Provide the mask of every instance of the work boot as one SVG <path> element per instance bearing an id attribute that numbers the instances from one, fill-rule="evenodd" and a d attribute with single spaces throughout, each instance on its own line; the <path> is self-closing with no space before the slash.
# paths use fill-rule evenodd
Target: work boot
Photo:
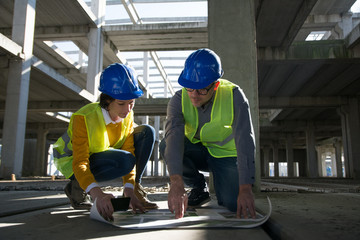
<path id="1" fill-rule="evenodd" d="M 75 179 L 69 182 L 64 189 L 65 192 L 70 201 L 71 205 L 74 209 L 80 210 L 84 210 L 84 209 L 88 210 L 91 209 L 92 205 L 90 198 L 86 193 L 80 186 L 77 180 Z"/>
<path id="2" fill-rule="evenodd" d="M 147 198 L 147 194 L 144 189 L 141 185 L 140 183 L 135 183 L 134 191 L 135 195 L 139 200 L 145 209 L 156 209 L 158 208 L 157 204 L 152 202 Z"/>
<path id="3" fill-rule="evenodd" d="M 204 204 L 210 201 L 211 200 L 210 198 L 209 191 L 208 193 L 205 189 L 197 188 L 193 188 L 188 195 L 188 206 L 191 207 L 199 207 Z"/>

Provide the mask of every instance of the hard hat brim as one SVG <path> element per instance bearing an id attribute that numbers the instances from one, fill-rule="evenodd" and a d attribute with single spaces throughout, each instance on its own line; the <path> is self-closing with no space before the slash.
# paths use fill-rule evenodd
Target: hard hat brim
<path id="1" fill-rule="evenodd" d="M 115 99 L 120 100 L 129 100 L 138 98 L 142 96 L 143 94 L 143 92 L 140 88 L 139 90 L 131 93 L 127 93 L 115 94 L 108 92 L 103 91 L 103 93 L 108 95 Z"/>
<path id="2" fill-rule="evenodd" d="M 185 78 L 184 76 L 184 72 L 182 72 L 179 77 L 178 79 L 178 83 L 183 87 L 193 89 L 201 89 L 206 87 L 212 83 L 213 82 L 217 80 L 217 79 L 211 82 L 197 82 L 191 81 Z"/>

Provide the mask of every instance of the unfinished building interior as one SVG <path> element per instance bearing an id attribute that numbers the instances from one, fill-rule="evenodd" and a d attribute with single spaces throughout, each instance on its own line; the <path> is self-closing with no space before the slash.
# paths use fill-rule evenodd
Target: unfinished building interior
<path id="1" fill-rule="evenodd" d="M 22 179 L 55 175 L 61 178 L 60 174 L 53 165 L 52 144 L 66 131 L 71 114 L 84 105 L 98 100 L 99 92 L 97 88 L 101 71 L 115 61 L 133 66 L 139 74 L 138 80 L 146 95 L 137 100 L 134 110 L 136 124 L 148 123 L 156 129 L 156 143 L 146 176 L 166 179 L 168 174 L 165 165 L 158 152 L 158 146 L 163 137 L 167 103 L 174 93 L 182 87 L 176 82 L 187 56 L 198 48 L 211 48 L 221 57 L 225 78 L 237 84 L 243 89 L 249 100 L 256 139 L 256 192 L 284 189 L 284 191 L 308 187 L 325 190 L 347 189 L 359 199 L 360 184 L 360 13 L 350 10 L 357 0 L 256 0 L 252 1 L 176 0 L 9 0 L 0 2 L 0 180 Z M 203 16 L 178 16 L 181 7 L 190 11 L 201 7 Z M 167 5 L 168 17 L 160 14 L 162 5 Z M 358 228 L 360 212 L 358 207 L 354 213 Z M 359 237 L 359 230 L 353 235 L 348 235 L 349 239 Z"/>

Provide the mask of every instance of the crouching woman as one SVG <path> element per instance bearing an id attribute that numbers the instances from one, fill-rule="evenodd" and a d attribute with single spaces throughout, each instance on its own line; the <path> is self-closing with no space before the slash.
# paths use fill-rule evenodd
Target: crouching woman
<path id="1" fill-rule="evenodd" d="M 140 183 L 144 170 L 151 155 L 155 139 L 154 129 L 147 125 L 141 125 L 134 128 L 134 117 L 133 110 L 135 99 L 141 97 L 143 93 L 138 84 L 135 71 L 126 65 L 116 63 L 107 67 L 101 74 L 99 90 L 101 93 L 99 102 L 86 105 L 72 115 L 67 132 L 54 144 L 54 152 L 55 164 L 65 177 L 71 179 L 64 189 L 74 209 L 87 209 L 92 206 L 87 194 L 89 194 L 92 200 L 96 200 L 97 208 L 100 214 L 107 220 L 112 220 L 113 208 L 111 202 L 112 194 L 104 193 L 97 183 L 123 177 L 124 189 L 124 195 L 131 198 L 130 206 L 134 211 L 157 208 L 156 204 L 149 201 Z"/>

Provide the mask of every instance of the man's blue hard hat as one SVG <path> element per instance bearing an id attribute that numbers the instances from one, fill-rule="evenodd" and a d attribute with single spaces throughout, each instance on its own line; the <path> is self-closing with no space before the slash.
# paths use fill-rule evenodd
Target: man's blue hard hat
<path id="1" fill-rule="evenodd" d="M 178 81 L 180 85 L 186 88 L 197 89 L 201 89 L 206 87 L 212 83 L 220 78 L 223 74 L 223 70 L 221 65 L 221 61 L 218 55 L 214 51 L 205 48 L 197 50 L 191 54 L 186 60 L 184 69 L 180 75 Z"/>
<path id="2" fill-rule="evenodd" d="M 99 91 L 110 96 L 115 99 L 122 100 L 126 100 L 135 99 L 141 97 L 143 93 L 138 84 L 137 77 L 135 70 L 128 66 L 123 64 L 115 63 L 110 65 L 105 69 L 103 71 L 100 78 L 100 82 Z"/>

